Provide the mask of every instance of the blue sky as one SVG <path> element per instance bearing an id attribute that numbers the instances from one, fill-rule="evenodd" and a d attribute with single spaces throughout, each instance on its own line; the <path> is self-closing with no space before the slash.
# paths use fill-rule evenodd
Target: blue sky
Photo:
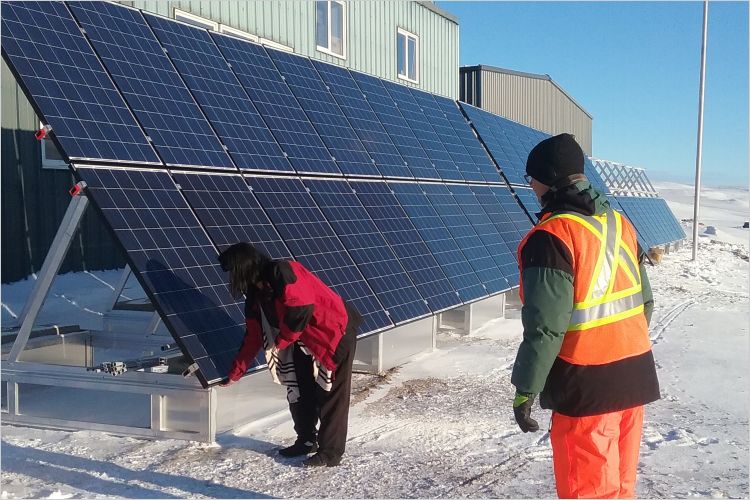
<path id="1" fill-rule="evenodd" d="M 460 24 L 460 65 L 483 64 L 532 73 L 548 74 L 593 116 L 593 156 L 646 168 L 651 179 L 693 183 L 695 167 L 702 16 L 703 2 L 438 2 L 439 6 L 458 16 Z M 748 2 L 713 2 L 709 4 L 709 17 L 703 152 L 703 184 L 715 186 L 748 185 Z"/>

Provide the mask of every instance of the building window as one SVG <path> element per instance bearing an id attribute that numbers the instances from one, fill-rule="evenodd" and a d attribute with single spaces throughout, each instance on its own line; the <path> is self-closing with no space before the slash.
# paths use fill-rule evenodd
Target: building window
<path id="1" fill-rule="evenodd" d="M 327 1 L 316 1 L 316 47 L 319 51 L 342 58 L 346 57 L 345 51 L 346 29 L 346 4 L 342 1 L 329 0 Z"/>
<path id="2" fill-rule="evenodd" d="M 42 167 L 44 169 L 53 169 L 60 170 L 58 169 L 68 170 L 68 165 L 58 150 L 52 140 L 45 138 L 40 140 Z M 40 129 L 44 126 L 40 121 Z"/>
<path id="3" fill-rule="evenodd" d="M 256 43 L 260 42 L 258 36 L 243 31 L 224 24 L 219 24 L 219 32 L 231 35 L 235 37 L 251 41 Z"/>
<path id="4" fill-rule="evenodd" d="M 174 18 L 179 21 L 185 22 L 185 23 L 212 31 L 218 31 L 219 27 L 218 23 L 194 14 L 174 8 Z"/>
<path id="5" fill-rule="evenodd" d="M 403 29 L 397 28 L 397 69 L 398 77 L 418 84 L 419 46 L 419 40 L 417 36 Z"/>

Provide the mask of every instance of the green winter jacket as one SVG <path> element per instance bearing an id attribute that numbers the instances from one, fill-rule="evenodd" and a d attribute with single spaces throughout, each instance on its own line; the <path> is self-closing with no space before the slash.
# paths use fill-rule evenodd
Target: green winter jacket
<path id="1" fill-rule="evenodd" d="M 545 231 L 537 231 L 528 239 L 521 255 L 522 278 L 524 293 L 524 304 L 522 310 L 523 338 L 513 368 L 511 380 L 518 392 L 533 394 L 542 393 L 556 361 L 572 312 L 574 299 L 572 257 L 563 243 L 555 236 Z M 543 199 L 544 208 L 539 216 L 550 212 L 573 211 L 586 215 L 599 215 L 610 209 L 610 204 L 604 195 L 596 191 L 588 181 L 582 181 L 553 192 L 548 192 Z M 647 373 L 644 383 L 648 389 L 648 395 L 633 395 L 637 399 L 653 399 L 655 390 L 658 400 L 658 385 L 653 367 L 653 360 L 650 351 L 642 366 L 632 368 Z M 643 251 L 638 247 L 645 317 L 649 323 L 653 309 L 653 296 L 644 265 Z M 557 365 L 553 377 L 576 376 Z M 545 406 L 543 393 L 541 406 L 555 409 L 553 405 Z"/>

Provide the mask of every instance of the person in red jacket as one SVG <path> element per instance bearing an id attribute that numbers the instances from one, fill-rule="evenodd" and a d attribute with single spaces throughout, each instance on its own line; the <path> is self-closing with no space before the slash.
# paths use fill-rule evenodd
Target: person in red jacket
<path id="1" fill-rule="evenodd" d="M 223 271 L 229 272 L 229 287 L 235 298 L 245 294 L 246 334 L 226 380 L 220 385 L 228 386 L 241 378 L 264 344 L 261 311 L 269 330 L 276 332 L 274 346 L 267 346 L 272 354 L 269 367 L 283 357 L 294 365 L 289 374 L 297 379 L 288 384 L 289 405 L 297 437 L 294 445 L 278 450 L 282 456 L 291 457 L 317 453 L 303 462 L 305 466 L 337 466 L 344 452 L 347 433 L 352 367 L 356 344 L 356 332 L 362 321 L 359 313 L 299 262 L 281 260 L 275 261 L 248 243 L 241 242 L 231 246 L 218 256 Z M 321 429 L 315 430 L 319 418 Z"/>

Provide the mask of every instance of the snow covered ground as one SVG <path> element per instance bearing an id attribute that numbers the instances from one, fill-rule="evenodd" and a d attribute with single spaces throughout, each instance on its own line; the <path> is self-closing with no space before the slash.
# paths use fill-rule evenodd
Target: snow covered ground
<path id="1" fill-rule="evenodd" d="M 555 496 L 548 433 L 522 434 L 515 424 L 510 407 L 513 391 L 509 378 L 521 332 L 518 309 L 510 309 L 507 318 L 487 322 L 475 336 L 440 335 L 436 352 L 422 354 L 383 379 L 358 374 L 345 461 L 337 468 L 310 471 L 301 467 L 298 459 L 280 459 L 275 452 L 277 445 L 290 443 L 295 436 L 286 414 L 221 435 L 213 446 L 171 440 L 157 441 L 112 436 L 96 432 L 63 432 L 2 425 L 2 482 L 0 498 L 42 497 L 57 498 L 121 497 L 140 498 L 208 497 L 212 498 L 279 497 L 492 497 L 515 498 Z M 716 239 L 701 238 L 699 265 L 690 262 L 690 247 L 666 255 L 661 264 L 649 270 L 657 304 L 651 329 L 663 399 L 647 407 L 637 493 L 642 497 L 716 497 L 745 498 L 749 496 L 748 392 L 748 231 L 735 227 L 748 218 L 747 191 L 716 191 L 715 197 L 704 203 L 705 222 L 719 229 Z M 62 313 L 95 322 L 98 305 L 93 281 L 79 287 L 71 285 L 93 277 L 80 275 L 61 280 L 49 322 Z M 23 301 L 22 283 L 3 287 L 3 324 L 20 310 Z M 692 218 L 692 211 L 681 213 L 685 187 L 659 187 L 679 218 Z M 535 416 L 545 429 L 550 413 L 536 407 Z M 94 273 L 112 286 L 117 274 Z"/>

